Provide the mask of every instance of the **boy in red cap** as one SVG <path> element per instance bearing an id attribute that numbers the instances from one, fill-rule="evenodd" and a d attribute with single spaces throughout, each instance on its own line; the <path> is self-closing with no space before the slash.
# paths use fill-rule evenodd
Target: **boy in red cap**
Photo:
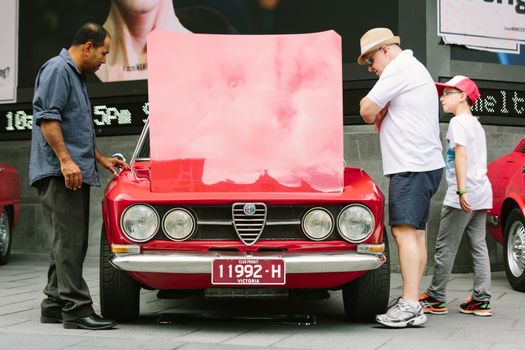
<path id="1" fill-rule="evenodd" d="M 492 190 L 487 174 L 487 157 L 485 133 L 477 117 L 473 116 L 471 109 L 472 105 L 480 96 L 477 86 L 471 79 L 463 76 L 456 76 L 445 83 L 436 83 L 443 110 L 454 115 L 450 122 L 447 134 L 448 149 L 446 155 L 446 176 L 448 187 L 443 204 L 440 226 L 436 241 L 435 266 L 432 282 L 426 291 L 419 299 L 425 313 L 446 314 L 448 310 L 446 303 L 446 288 L 457 251 L 464 233 L 466 233 L 469 240 L 473 260 L 474 276 L 473 290 L 466 302 L 460 305 L 460 312 L 480 316 L 491 316 L 491 279 L 490 264 L 486 242 L 486 211 L 492 207 Z"/>

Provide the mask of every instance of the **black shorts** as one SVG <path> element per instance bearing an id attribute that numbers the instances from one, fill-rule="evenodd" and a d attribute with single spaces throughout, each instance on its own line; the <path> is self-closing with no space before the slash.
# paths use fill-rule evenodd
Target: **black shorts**
<path id="1" fill-rule="evenodd" d="M 402 225 L 403 224 L 414 226 L 417 230 L 424 230 L 428 221 L 430 204 L 431 199 L 438 189 L 442 175 L 442 169 L 423 172 L 403 172 L 390 175 L 389 194 L 389 222 L 390 226 Z"/>

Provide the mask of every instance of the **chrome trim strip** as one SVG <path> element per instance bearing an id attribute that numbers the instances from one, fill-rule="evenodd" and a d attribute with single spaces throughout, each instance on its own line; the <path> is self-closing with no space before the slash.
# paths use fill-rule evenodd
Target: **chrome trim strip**
<path id="1" fill-rule="evenodd" d="M 231 226 L 232 225 L 232 221 L 214 221 L 198 220 L 197 223 L 199 225 L 227 225 Z"/>
<path id="2" fill-rule="evenodd" d="M 354 252 L 335 252 L 313 253 L 299 253 L 265 252 L 251 254 L 230 252 L 181 252 L 173 253 L 151 252 L 140 254 L 113 254 L 109 261 L 117 268 L 125 271 L 146 272 L 171 273 L 200 274 L 211 274 L 212 261 L 219 258 L 224 259 L 284 259 L 287 274 L 325 273 L 365 271 L 379 268 L 386 260 L 385 255 L 361 254 Z"/>
<path id="3" fill-rule="evenodd" d="M 266 226 L 291 225 L 300 225 L 302 221 L 298 220 L 293 220 L 287 221 L 281 220 L 283 221 L 268 221 L 266 222 Z M 201 221 L 197 221 L 198 226 L 199 225 L 225 225 L 225 226 L 229 225 L 233 225 L 233 221 L 223 221 L 203 220 Z"/>
<path id="4" fill-rule="evenodd" d="M 283 225 L 300 225 L 302 221 L 298 220 L 291 220 L 289 221 L 268 221 L 266 222 L 266 226 Z"/>

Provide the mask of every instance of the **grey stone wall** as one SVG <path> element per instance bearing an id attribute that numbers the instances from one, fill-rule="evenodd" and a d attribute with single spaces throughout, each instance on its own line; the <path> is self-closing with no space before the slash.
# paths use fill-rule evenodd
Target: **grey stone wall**
<path id="1" fill-rule="evenodd" d="M 365 125 L 344 127 L 344 153 L 347 164 L 362 168 L 366 171 L 378 185 L 385 195 L 386 201 L 385 209 L 387 230 L 390 232 L 388 225 L 388 178 L 383 176 L 381 158 L 379 147 L 379 139 L 372 126 Z M 489 162 L 502 155 L 512 151 L 525 134 L 525 128 L 484 125 L 487 141 L 487 157 Z M 427 273 L 432 273 L 434 263 L 433 258 L 435 251 L 435 241 L 439 226 L 441 208 L 446 189 L 446 183 L 444 175 L 439 188 L 431 203 L 430 216 L 427 231 L 427 240 L 428 258 Z M 467 240 L 463 239 L 456 258 L 453 272 L 472 272 L 472 261 Z M 503 270 L 503 252 L 500 244 L 487 235 L 487 240 L 492 270 Z M 391 259 L 393 271 L 399 271 L 397 252 L 393 238 L 390 234 Z M 445 149 L 446 135 L 448 124 L 443 123 L 439 126 L 443 149 Z"/>
<path id="2" fill-rule="evenodd" d="M 28 178 L 27 173 L 30 145 L 30 141 L 5 141 L 0 143 L 0 162 L 6 162 L 14 166 L 20 171 L 22 184 L 22 208 L 20 221 L 14 232 L 14 240 L 13 251 L 17 252 L 46 254 L 48 248 L 47 239 L 42 227 L 43 217 L 36 196 L 36 190 L 28 186 Z M 386 196 L 388 192 L 388 179 L 382 175 L 381 159 L 378 136 L 374 133 L 372 125 L 355 125 L 344 127 L 344 151 L 347 164 L 364 169 L 379 186 Z M 489 161 L 512 150 L 525 133 L 525 128 L 494 126 L 484 126 L 487 137 L 488 157 Z M 100 204 L 103 196 L 104 188 L 110 178 L 110 174 L 101 169 L 103 187 L 92 189 L 91 196 L 90 240 L 88 251 L 88 256 L 98 256 L 100 231 L 102 223 Z M 438 192 L 432 200 L 430 218 L 427 235 L 427 243 L 429 255 L 429 272 L 432 271 L 433 262 L 432 258 L 435 250 L 435 239 L 439 224 L 439 219 L 442 202 L 446 186 L 444 178 Z M 107 155 L 117 152 L 122 153 L 130 160 L 138 135 L 133 136 L 99 137 L 97 141 L 99 149 Z M 454 271 L 459 272 L 471 271 L 471 260 L 467 242 L 463 241 L 455 262 Z M 493 270 L 501 270 L 503 266 L 502 248 L 488 236 L 489 252 Z M 393 239 L 390 239 L 393 269 L 398 271 L 397 253 Z M 441 124 L 441 137 L 444 143 L 447 124 Z"/>
<path id="3" fill-rule="evenodd" d="M 28 141 L 6 141 L 0 142 L 0 162 L 6 162 L 17 168 L 20 173 L 21 181 L 22 206 L 20 220 L 14 231 L 13 246 L 13 252 L 28 253 L 47 253 L 48 249 L 47 237 L 42 227 L 43 215 L 37 197 L 36 189 L 29 186 L 28 173 L 30 146 L 32 142 Z M 88 256 L 98 256 L 100 231 L 102 223 L 101 204 L 105 187 L 111 178 L 111 174 L 104 169 L 100 169 L 102 187 L 93 188 L 91 192 L 90 219 L 90 231 Z M 109 155 L 118 152 L 122 153 L 130 160 L 138 135 L 132 136 L 102 137 L 97 138 L 97 146 L 102 153 Z"/>

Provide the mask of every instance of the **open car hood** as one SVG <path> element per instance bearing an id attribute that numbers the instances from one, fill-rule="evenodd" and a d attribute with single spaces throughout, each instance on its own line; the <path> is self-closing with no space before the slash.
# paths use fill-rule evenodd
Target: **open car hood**
<path id="1" fill-rule="evenodd" d="M 148 78 L 151 170 L 151 190 L 155 192 L 269 192 L 341 192 L 343 187 L 343 142 L 341 38 L 335 31 L 295 35 L 217 35 L 177 33 L 155 30 L 148 37 Z"/>

